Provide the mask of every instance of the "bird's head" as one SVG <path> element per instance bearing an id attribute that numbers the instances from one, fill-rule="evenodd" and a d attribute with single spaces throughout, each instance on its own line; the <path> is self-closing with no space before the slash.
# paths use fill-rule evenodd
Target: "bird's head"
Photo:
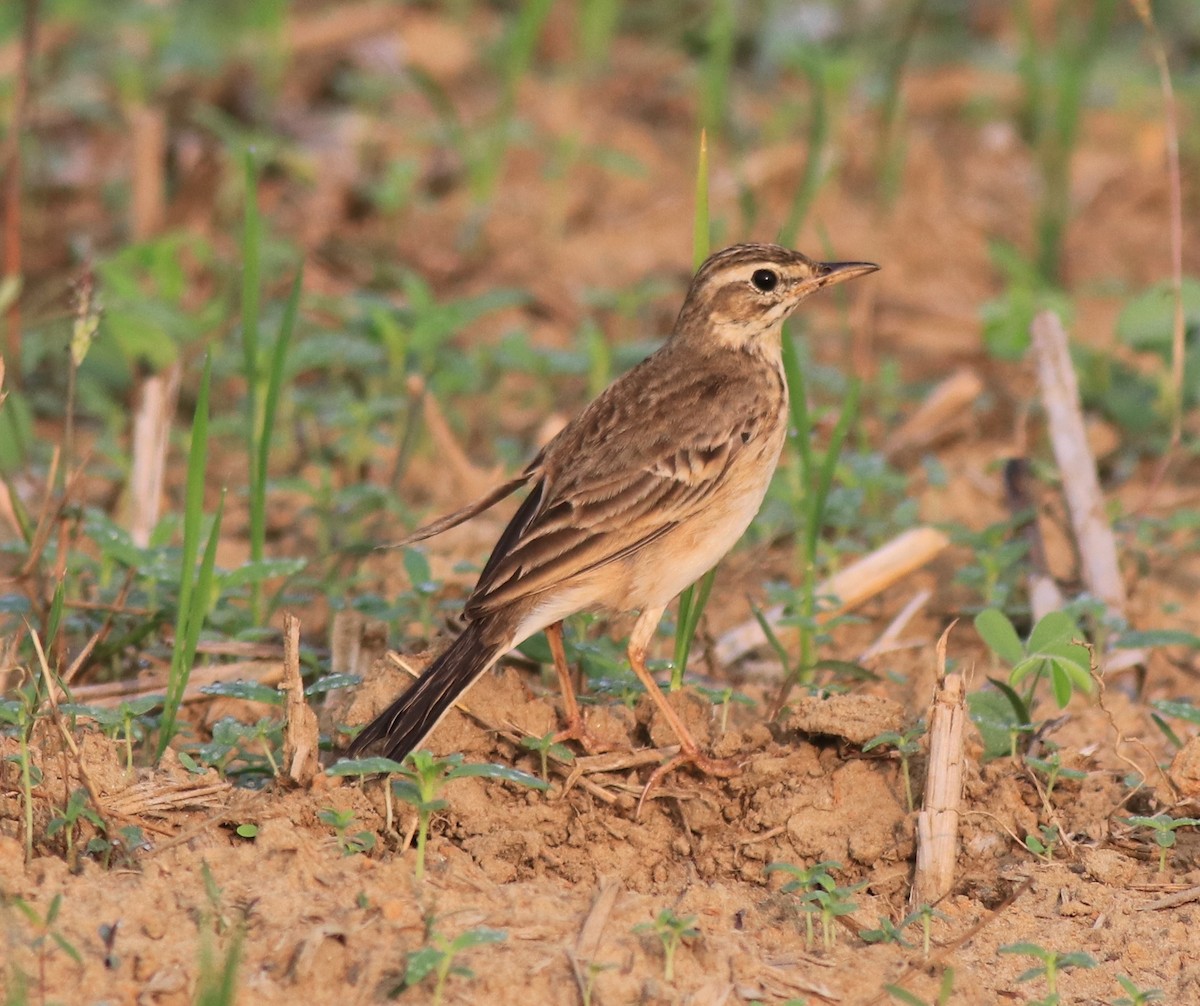
<path id="1" fill-rule="evenodd" d="M 799 252 L 772 244 L 737 244 L 712 254 L 697 271 L 675 325 L 673 340 L 684 340 L 711 348 L 720 347 L 754 351 L 768 348 L 766 344 L 777 345 L 782 323 L 803 300 L 822 288 L 876 271 L 880 267 L 868 262 L 816 262 Z"/>

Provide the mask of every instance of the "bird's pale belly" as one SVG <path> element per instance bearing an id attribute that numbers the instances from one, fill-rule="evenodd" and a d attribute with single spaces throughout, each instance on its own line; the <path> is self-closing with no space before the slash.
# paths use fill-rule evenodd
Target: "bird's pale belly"
<path id="1" fill-rule="evenodd" d="M 606 610 L 614 613 L 663 607 L 715 565 L 741 537 L 760 508 L 778 460 L 786 430 L 781 421 L 779 431 L 765 440 L 762 449 L 769 463 L 763 464 L 761 455 L 743 457 L 737 471 L 729 472 L 727 485 L 700 512 L 633 555 L 591 571 L 547 591 L 519 623 L 512 646 L 549 625 L 581 610 Z"/>
<path id="2" fill-rule="evenodd" d="M 609 606 L 624 610 L 664 606 L 716 564 L 742 536 L 761 507 L 774 467 L 766 465 L 761 477 L 744 482 L 739 492 L 711 505 L 708 509 L 649 545 L 637 557 L 626 560 L 627 580 L 624 596 L 608 602 Z"/>

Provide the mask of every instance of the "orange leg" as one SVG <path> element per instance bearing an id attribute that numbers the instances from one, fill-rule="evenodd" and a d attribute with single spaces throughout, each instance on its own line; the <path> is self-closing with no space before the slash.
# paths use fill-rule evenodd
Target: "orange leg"
<path id="1" fill-rule="evenodd" d="M 545 628 L 544 632 L 552 654 L 562 696 L 566 728 L 554 737 L 556 741 L 571 739 L 577 740 L 590 753 L 597 753 L 607 748 L 604 743 L 590 733 L 585 724 L 580 710 L 565 653 L 562 622 L 558 621 Z"/>
<path id="2" fill-rule="evenodd" d="M 664 609 L 643 611 L 633 629 L 628 648 L 630 666 L 680 741 L 680 752 L 657 768 L 650 776 L 639 801 L 638 811 L 652 789 L 668 774 L 684 764 L 691 764 L 704 774 L 721 777 L 732 777 L 741 770 L 736 762 L 715 759 L 703 753 L 676 711 L 671 705 L 646 667 L 645 660 L 648 646 Z"/>

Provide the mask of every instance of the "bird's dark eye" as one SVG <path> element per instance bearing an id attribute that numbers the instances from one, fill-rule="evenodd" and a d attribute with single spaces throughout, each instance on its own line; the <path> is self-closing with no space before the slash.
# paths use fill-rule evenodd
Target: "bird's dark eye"
<path id="1" fill-rule="evenodd" d="M 770 292 L 776 287 L 779 281 L 779 276 L 775 271 L 763 268 L 755 270 L 751 277 L 752 284 L 759 290 L 763 292 Z"/>

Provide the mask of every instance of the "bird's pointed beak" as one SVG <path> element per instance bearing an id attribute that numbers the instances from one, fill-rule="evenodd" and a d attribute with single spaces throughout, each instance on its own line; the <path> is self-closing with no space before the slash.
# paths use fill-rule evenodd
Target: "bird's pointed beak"
<path id="1" fill-rule="evenodd" d="M 819 264 L 814 278 L 821 287 L 840 283 L 880 270 L 877 264 L 866 262 L 828 262 Z"/>

